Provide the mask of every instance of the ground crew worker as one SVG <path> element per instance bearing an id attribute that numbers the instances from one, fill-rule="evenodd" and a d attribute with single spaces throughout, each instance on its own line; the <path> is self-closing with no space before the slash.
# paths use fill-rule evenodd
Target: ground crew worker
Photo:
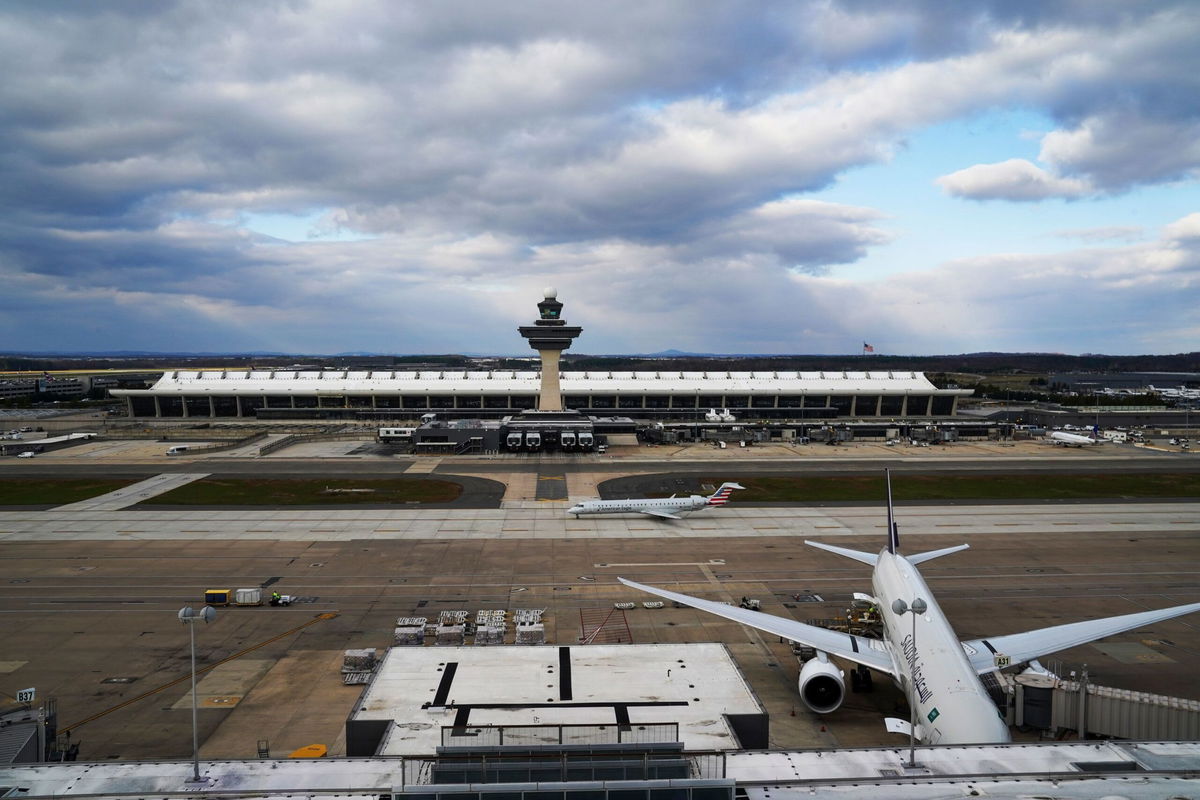
<path id="1" fill-rule="evenodd" d="M 271 599 L 271 605 L 279 605 L 281 599 L 281 595 L 277 592 L 273 592 Z"/>

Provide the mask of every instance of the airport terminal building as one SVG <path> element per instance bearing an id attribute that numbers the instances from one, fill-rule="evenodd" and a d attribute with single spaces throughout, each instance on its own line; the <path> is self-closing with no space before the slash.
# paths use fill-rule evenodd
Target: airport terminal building
<path id="1" fill-rule="evenodd" d="M 131 418 L 335 418 L 412 419 L 429 412 L 440 416 L 502 417 L 537 407 L 541 383 L 540 371 L 395 371 L 182 370 L 167 372 L 149 389 L 113 389 L 110 393 L 125 400 Z M 712 409 L 727 409 L 741 419 L 925 418 L 954 416 L 960 397 L 972 395 L 971 390 L 937 388 L 920 372 L 670 372 L 564 371 L 560 378 L 563 406 L 587 414 L 618 414 L 641 418 L 696 420 Z"/>

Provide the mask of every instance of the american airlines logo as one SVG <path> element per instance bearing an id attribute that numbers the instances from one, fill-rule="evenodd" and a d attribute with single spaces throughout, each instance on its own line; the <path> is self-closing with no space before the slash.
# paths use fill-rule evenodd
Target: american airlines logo
<path id="1" fill-rule="evenodd" d="M 921 702 L 928 702 L 932 696 L 932 692 L 928 687 L 922 673 L 922 668 L 912 635 L 908 635 L 901 641 L 903 653 L 908 663 L 912 682 Z"/>
<path id="2" fill-rule="evenodd" d="M 727 504 L 732 492 L 732 488 L 725 488 L 716 493 L 709 498 L 709 505 L 722 505 Z"/>

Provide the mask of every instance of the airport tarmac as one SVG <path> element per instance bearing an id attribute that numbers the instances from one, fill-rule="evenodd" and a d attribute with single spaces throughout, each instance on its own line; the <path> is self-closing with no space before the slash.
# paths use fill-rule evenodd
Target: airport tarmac
<path id="1" fill-rule="evenodd" d="M 883 508 L 869 505 L 792 508 L 729 505 L 666 523 L 628 516 L 574 520 L 565 515 L 566 500 L 537 501 L 539 477 L 560 477 L 569 496 L 582 496 L 616 475 L 708 471 L 731 462 L 660 457 L 661 447 L 613 461 L 482 459 L 430 460 L 382 456 L 293 459 L 193 459 L 152 464 L 54 456 L 0 469 L 0 475 L 106 473 L 146 478 L 167 472 L 242 474 L 471 474 L 505 484 L 501 507 L 468 509 L 178 510 L 111 508 L 100 502 L 64 510 L 0 512 L 0 626 L 5 644 L 0 664 L 4 691 L 31 686 L 57 699 L 61 719 L 87 759 L 187 758 L 191 748 L 187 631 L 175 618 L 181 605 L 200 606 L 204 589 L 262 586 L 301 598 L 293 607 L 225 608 L 213 623 L 195 630 L 200 668 L 231 658 L 203 675 L 198 686 L 203 757 L 253 757 L 262 738 L 276 755 L 318 741 L 344 753 L 343 723 L 360 690 L 342 685 L 338 669 L 343 649 L 390 646 L 394 619 L 451 609 L 546 608 L 547 643 L 577 643 L 585 611 L 649 599 L 615 583 L 618 575 L 716 599 L 759 598 L 766 612 L 802 619 L 840 616 L 852 592 L 869 588 L 868 568 L 802 545 L 808 537 L 862 549 L 877 549 L 884 531 Z M 1200 600 L 1200 503 L 909 505 L 898 510 L 904 545 L 914 551 L 968 542 L 972 549 L 925 566 L 923 573 L 963 639 Z M 772 747 L 898 744 L 881 726 L 884 714 L 905 713 L 902 695 L 882 680 L 872 694 L 850 694 L 842 709 L 818 719 L 798 699 L 796 659 L 778 639 L 690 609 L 638 607 L 623 614 L 634 641 L 725 642 L 771 715 Z M 1182 618 L 1059 655 L 1064 670 L 1087 664 L 1096 683 L 1200 699 L 1194 676 L 1200 665 L 1200 619 Z M 1113 456 L 1022 457 L 1032 470 L 1191 469 L 1192 459 Z M 878 470 L 883 464 L 861 454 L 816 462 L 738 459 L 737 469 L 780 471 Z M 1012 470 L 1016 460 L 925 458 L 888 461 L 916 469 Z"/>
<path id="2" fill-rule="evenodd" d="M 38 536 L 0 542 L 6 575 L 0 594 L 5 653 L 0 665 L 6 684 L 56 697 L 63 724 L 69 726 L 187 675 L 187 633 L 174 617 L 181 605 L 199 606 L 204 589 L 262 585 L 303 599 L 289 608 L 224 608 L 215 622 L 196 631 L 200 667 L 249 650 L 203 677 L 199 685 L 202 752 L 209 757 L 252 757 L 258 739 L 269 739 L 274 753 L 321 741 L 339 753 L 342 723 L 359 690 L 342 685 L 337 669 L 343 649 L 389 646 L 394 619 L 453 609 L 546 608 L 547 643 L 577 643 L 583 611 L 646 599 L 614 582 L 617 575 L 718 599 L 759 598 L 766 612 L 806 619 L 840 616 L 854 591 L 868 588 L 868 569 L 804 546 L 800 534 L 762 531 L 753 536 L 465 539 L 414 538 L 384 540 L 321 538 L 159 538 L 50 541 Z M 1048 530 L 981 533 L 962 528 L 933 537 L 908 515 L 901 516 L 906 545 L 918 551 L 966 540 L 973 549 L 928 566 L 924 573 L 961 637 L 983 636 L 1200 600 L 1200 543 L 1193 524 L 1134 526 L 1110 525 L 1101 513 L 1085 524 Z M 871 695 L 851 695 L 842 709 L 819 719 L 806 712 L 796 694 L 797 665 L 787 646 L 772 637 L 689 609 L 638 607 L 624 614 L 634 641 L 724 641 L 772 716 L 772 746 L 894 744 L 880 721 L 903 700 L 885 681 Z M 1065 667 L 1087 663 L 1096 683 L 1198 698 L 1194 676 L 1200 665 L 1200 620 L 1182 619 L 1061 654 Z M 190 742 L 187 684 L 182 681 L 71 730 L 87 759 L 187 757 Z M 880 535 L 873 531 L 820 536 L 851 547 L 872 548 Z"/>

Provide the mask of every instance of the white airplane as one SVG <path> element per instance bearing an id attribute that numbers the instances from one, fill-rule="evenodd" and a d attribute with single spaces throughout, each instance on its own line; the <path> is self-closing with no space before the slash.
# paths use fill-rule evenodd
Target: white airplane
<path id="1" fill-rule="evenodd" d="M 746 488 L 739 484 L 728 482 L 723 484 L 710 496 L 691 495 L 686 497 L 652 498 L 638 498 L 619 500 L 601 500 L 585 501 L 572 506 L 567 513 L 575 516 L 610 513 L 640 513 L 666 519 L 682 519 L 677 513 L 698 510 L 712 506 L 722 506 L 727 504 L 732 490 Z"/>
<path id="2" fill-rule="evenodd" d="M 1052 431 L 1046 436 L 1051 443 L 1061 446 L 1075 446 L 1079 447 L 1098 444 L 1098 440 L 1088 436 L 1060 431 Z"/>
<path id="3" fill-rule="evenodd" d="M 799 690 L 804 703 L 817 714 L 831 713 L 840 706 L 845 694 L 844 673 L 829 660 L 829 654 L 856 663 L 861 676 L 869 668 L 890 676 L 898 686 L 915 688 L 917 728 L 914 732 L 907 721 L 888 719 L 888 731 L 914 735 L 927 744 L 1005 743 L 1011 740 L 1007 725 L 979 679 L 981 674 L 1027 662 L 1045 655 L 1200 610 L 1200 603 L 1055 626 L 1027 632 L 959 641 L 915 565 L 968 548 L 968 544 L 907 556 L 901 555 L 888 478 L 888 545 L 876 555 L 811 541 L 806 544 L 871 565 L 873 596 L 883 624 L 883 640 L 866 638 L 653 587 L 618 578 L 625 585 L 814 647 L 818 655 L 805 663 L 799 675 Z M 919 598 L 927 604 L 925 610 L 915 616 L 909 608 Z"/>

